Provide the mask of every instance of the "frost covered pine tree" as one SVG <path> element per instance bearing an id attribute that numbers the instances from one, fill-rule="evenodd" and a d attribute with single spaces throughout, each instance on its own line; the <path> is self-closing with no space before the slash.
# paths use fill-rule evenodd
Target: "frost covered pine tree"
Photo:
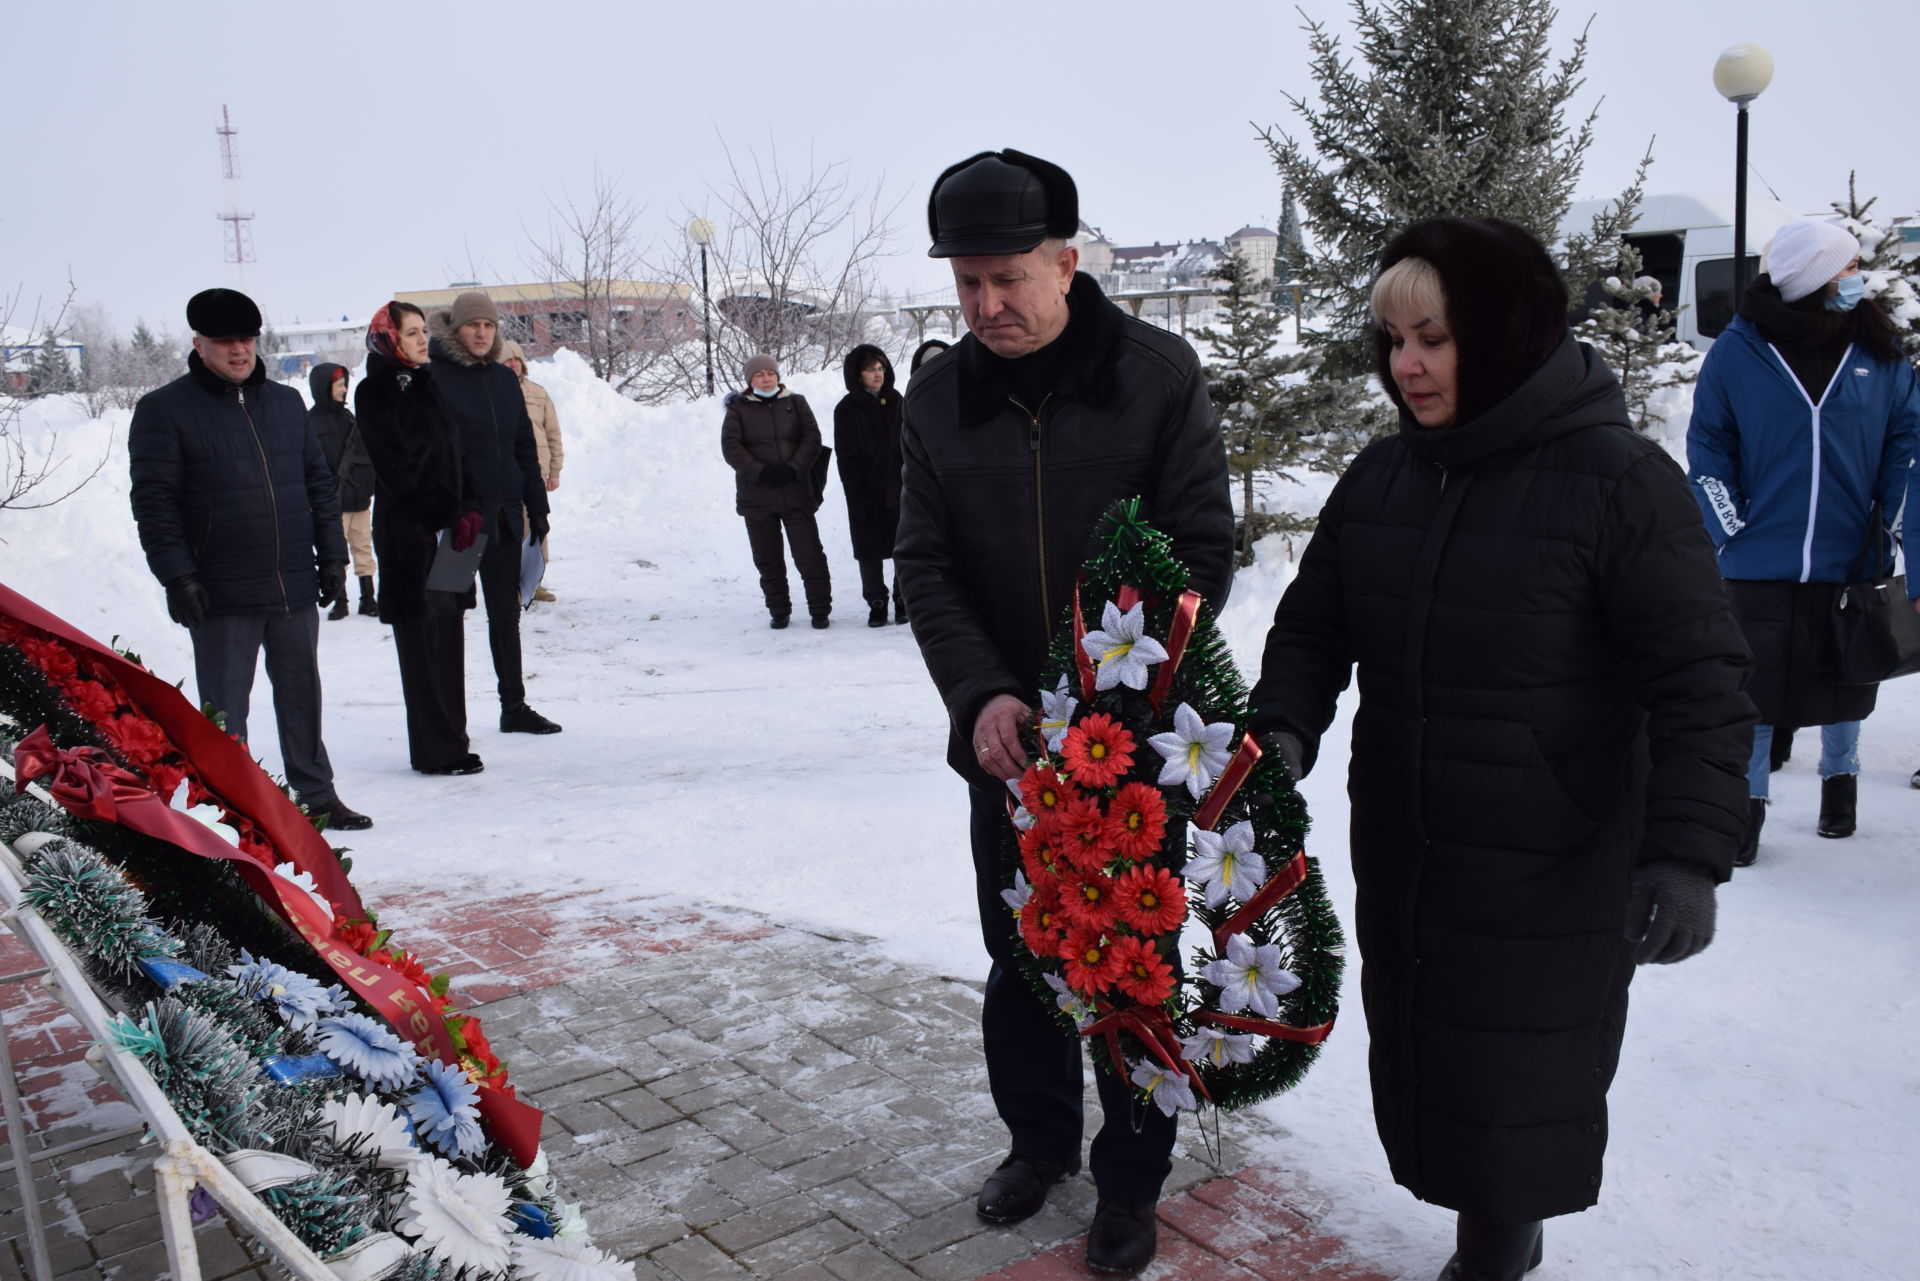
<path id="1" fill-rule="evenodd" d="M 1861 243 L 1860 268 L 1867 278 L 1866 296 L 1875 300 L 1892 321 L 1909 360 L 1920 367 L 1920 258 L 1908 258 L 1900 255 L 1900 233 L 1892 226 L 1880 224 L 1870 213 L 1878 197 L 1869 197 L 1862 203 L 1857 194 L 1856 175 L 1850 171 L 1847 200 L 1832 202 L 1832 208 L 1840 217 L 1841 225 Z"/>
<path id="2" fill-rule="evenodd" d="M 1498 217 L 1520 224 L 1546 243 L 1554 242 L 1593 135 L 1594 112 L 1570 128 L 1566 107 L 1581 86 L 1587 44 L 1584 30 L 1565 57 L 1555 60 L 1548 43 L 1556 11 L 1542 0 L 1353 0 L 1354 58 L 1321 22 L 1307 21 L 1318 104 L 1287 96 L 1304 127 L 1300 140 L 1272 128 L 1263 134 L 1274 163 L 1301 204 L 1313 244 L 1299 271 L 1326 320 L 1310 343 L 1324 357 L 1320 377 L 1356 377 L 1370 368 L 1365 287 L 1382 247 L 1397 231 L 1418 218 L 1440 215 Z"/>
<path id="3" fill-rule="evenodd" d="M 1282 207 L 1277 229 L 1278 242 L 1274 266 L 1274 278 L 1277 283 L 1297 283 L 1305 255 L 1305 246 L 1296 202 L 1290 188 L 1283 191 Z M 1273 294 L 1274 302 L 1284 315 L 1291 315 L 1294 305 L 1292 291 L 1276 288 Z"/>
<path id="4" fill-rule="evenodd" d="M 1597 257 L 1611 248 L 1615 256 L 1611 263 L 1588 261 L 1587 270 L 1599 277 L 1588 292 L 1585 308 L 1588 317 L 1574 329 L 1577 337 L 1591 344 L 1619 379 L 1635 430 L 1645 433 L 1651 425 L 1650 403 L 1656 392 L 1695 381 L 1701 356 L 1684 343 L 1676 343 L 1676 312 L 1659 306 L 1660 282 L 1645 275 L 1642 254 L 1619 233 L 1637 219 L 1648 161 L 1643 160 L 1633 183 L 1606 214 L 1606 223 L 1599 233 L 1586 235 L 1576 250 Z"/>

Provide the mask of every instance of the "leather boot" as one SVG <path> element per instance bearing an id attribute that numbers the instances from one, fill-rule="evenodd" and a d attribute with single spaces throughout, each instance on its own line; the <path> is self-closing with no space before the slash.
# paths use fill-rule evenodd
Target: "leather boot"
<path id="1" fill-rule="evenodd" d="M 377 616 L 378 611 L 373 576 L 359 576 L 360 597 L 358 611 L 361 615 Z"/>
<path id="2" fill-rule="evenodd" d="M 868 626 L 872 629 L 887 626 L 887 602 L 884 597 L 876 601 L 869 602 Z"/>
<path id="3" fill-rule="evenodd" d="M 1768 801 L 1762 798 L 1749 797 L 1749 823 L 1746 835 L 1734 854 L 1733 863 L 1736 867 L 1750 866 L 1757 860 L 1757 845 L 1766 815 Z"/>
<path id="4" fill-rule="evenodd" d="M 1506 1223 L 1461 1213 L 1457 1218 L 1455 1251 L 1436 1281 L 1518 1281 L 1542 1262 L 1544 1249 L 1543 1225 L 1540 1221 Z"/>
<path id="5" fill-rule="evenodd" d="M 1843 838 L 1853 835 L 1856 828 L 1857 776 L 1853 774 L 1839 774 L 1822 779 L 1821 804 L 1817 830 L 1819 836 L 1829 838 Z"/>
<path id="6" fill-rule="evenodd" d="M 1086 1259 L 1088 1270 L 1097 1275 L 1134 1275 L 1151 1263 L 1157 1251 L 1156 1202 L 1124 1203 L 1101 1200 L 1097 1204 L 1095 1215 L 1088 1233 Z"/>
<path id="7" fill-rule="evenodd" d="M 1077 1171 L 1078 1166 L 1009 1155 L 984 1182 L 976 1198 L 976 1214 L 984 1221 L 997 1224 L 1011 1224 L 1029 1218 L 1043 1206 L 1050 1187 Z"/>
<path id="8" fill-rule="evenodd" d="M 349 607 L 345 595 L 343 595 L 336 601 L 326 616 L 329 621 L 336 621 L 346 618 L 349 612 Z"/>

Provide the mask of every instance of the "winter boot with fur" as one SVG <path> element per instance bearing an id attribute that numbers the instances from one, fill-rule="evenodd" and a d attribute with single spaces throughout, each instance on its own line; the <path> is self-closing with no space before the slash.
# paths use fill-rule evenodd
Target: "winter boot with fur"
<path id="1" fill-rule="evenodd" d="M 378 612 L 373 576 L 359 576 L 360 597 L 358 611 L 362 616 L 377 616 Z"/>
<path id="2" fill-rule="evenodd" d="M 1843 838 L 1852 836 L 1856 829 L 1857 774 L 1839 774 L 1822 779 L 1821 806 L 1817 829 L 1819 836 L 1829 838 Z"/>
<path id="3" fill-rule="evenodd" d="M 1750 866 L 1757 860 L 1757 846 L 1760 833 L 1765 819 L 1768 802 L 1765 798 L 1749 797 L 1749 824 L 1746 835 L 1734 854 L 1733 863 L 1736 867 Z"/>
<path id="4" fill-rule="evenodd" d="M 1542 1262 L 1544 1245 L 1543 1228 L 1541 1221 L 1506 1223 L 1461 1213 L 1457 1219 L 1456 1236 L 1457 1249 L 1439 1275 L 1438 1281 L 1518 1281 Z"/>

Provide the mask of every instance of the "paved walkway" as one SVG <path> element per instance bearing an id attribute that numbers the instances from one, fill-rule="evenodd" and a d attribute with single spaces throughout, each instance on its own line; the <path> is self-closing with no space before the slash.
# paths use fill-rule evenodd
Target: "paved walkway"
<path id="1" fill-rule="evenodd" d="M 522 898 L 485 905 L 387 889 L 382 919 L 433 968 L 453 971 L 456 995 L 477 1008 L 523 1095 L 548 1113 L 543 1138 L 565 1197 L 582 1202 L 600 1246 L 635 1261 L 641 1281 L 911 1281 L 1048 1281 L 1084 1277 L 1082 1236 L 1095 1196 L 1087 1177 L 1064 1184 L 1041 1214 L 1013 1228 L 988 1227 L 972 1213 L 971 1195 L 1003 1153 L 977 1044 L 978 986 L 893 963 L 866 941 L 776 927 L 760 917 L 597 891 Z M 1186 1125 L 1161 1209 L 1161 1256 L 1146 1277 L 1198 1281 L 1388 1281 L 1314 1226 L 1326 1207 L 1307 1184 L 1286 1170 L 1249 1164 L 1242 1144 L 1257 1121 L 1228 1117 L 1218 1162 L 1206 1158 L 1198 1126 Z M 147 1281 L 164 1273 L 147 1172 L 135 1141 L 125 1139 L 62 1158 L 60 1179 L 42 1178 L 56 1272 L 62 1281 Z M 76 1029 L 37 986 L 12 985 L 0 997 L 38 1128 L 51 1143 L 128 1124 L 132 1112 L 81 1061 Z M 270 1277 L 219 1220 L 199 1231 L 207 1278 Z M 0 1281 L 26 1277 L 20 1211 L 9 1173 L 0 1222 Z M 32 955 L 11 936 L 0 936 L 0 974 L 29 967 Z"/>

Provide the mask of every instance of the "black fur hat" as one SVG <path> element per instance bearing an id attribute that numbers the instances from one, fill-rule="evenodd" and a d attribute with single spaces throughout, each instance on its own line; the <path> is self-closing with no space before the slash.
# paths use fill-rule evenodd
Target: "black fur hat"
<path id="1" fill-rule="evenodd" d="M 1009 148 L 998 152 L 982 152 L 946 169 L 935 182 L 929 200 L 930 257 L 940 258 L 1025 253 L 1049 237 L 1070 238 L 1079 230 L 1077 190 L 1071 176 L 1057 165 Z"/>
<path id="2" fill-rule="evenodd" d="M 1456 425 L 1469 422 L 1503 399 L 1534 373 L 1563 342 L 1567 330 L 1568 293 L 1561 273 L 1539 241 L 1525 229 L 1502 220 L 1440 217 L 1417 221 L 1391 240 L 1379 259 L 1381 273 L 1407 257 L 1423 259 L 1436 270 L 1444 293 L 1447 325 L 1458 351 Z M 1407 409 L 1390 374 L 1391 339 L 1376 325 L 1373 333 L 1377 373 L 1387 393 L 1404 414 Z"/>
<path id="3" fill-rule="evenodd" d="M 191 331 L 204 337 L 224 339 L 258 336 L 262 332 L 263 320 L 261 312 L 252 299 L 239 291 L 217 287 L 195 294 L 186 305 L 186 320 Z"/>

